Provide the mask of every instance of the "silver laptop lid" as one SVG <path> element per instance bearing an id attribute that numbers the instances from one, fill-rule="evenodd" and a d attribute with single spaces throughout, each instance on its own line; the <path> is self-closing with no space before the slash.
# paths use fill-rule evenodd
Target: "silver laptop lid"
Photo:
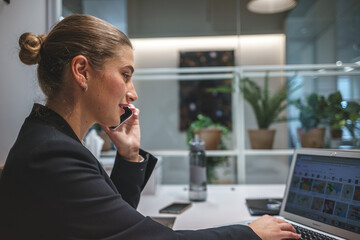
<path id="1" fill-rule="evenodd" d="M 360 151 L 352 151 L 321 149 L 297 149 L 294 153 L 285 192 L 283 203 L 280 212 L 280 216 L 292 221 L 338 236 L 349 239 L 360 239 Z"/>

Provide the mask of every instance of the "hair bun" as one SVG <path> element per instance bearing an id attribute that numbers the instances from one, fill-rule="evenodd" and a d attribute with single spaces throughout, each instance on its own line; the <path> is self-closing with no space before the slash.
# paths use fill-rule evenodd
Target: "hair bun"
<path id="1" fill-rule="evenodd" d="M 20 50 L 19 53 L 19 57 L 20 59 L 24 64 L 31 65 L 39 63 L 40 59 L 40 50 L 43 43 L 46 37 L 46 36 L 41 34 L 41 35 L 36 36 L 35 34 L 31 33 L 25 33 L 20 36 L 19 41 Z"/>

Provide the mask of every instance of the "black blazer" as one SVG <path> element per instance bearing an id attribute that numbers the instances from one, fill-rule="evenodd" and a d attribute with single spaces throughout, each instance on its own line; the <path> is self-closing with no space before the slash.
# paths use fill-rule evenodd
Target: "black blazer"
<path id="1" fill-rule="evenodd" d="M 41 105 L 35 104 L 29 117 L 25 120 L 18 137 L 8 156 L 0 181 L 0 239 L 22 239 L 50 240 L 59 239 L 93 239 L 120 240 L 155 239 L 159 240 L 172 239 L 260 239 L 248 226 L 232 226 L 194 231 L 174 231 L 142 215 L 135 210 L 139 201 L 141 191 L 144 187 L 156 163 L 156 158 L 141 149 L 140 154 L 146 159 L 141 163 L 133 163 L 116 156 L 114 167 L 110 177 L 106 173 L 95 157 L 84 147 L 68 124 L 60 115 Z"/>

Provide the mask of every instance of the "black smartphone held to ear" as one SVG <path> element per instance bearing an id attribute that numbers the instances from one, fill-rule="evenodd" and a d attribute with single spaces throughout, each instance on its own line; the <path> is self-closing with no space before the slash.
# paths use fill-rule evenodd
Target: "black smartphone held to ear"
<path id="1" fill-rule="evenodd" d="M 109 127 L 111 130 L 115 130 L 116 129 L 120 126 L 133 115 L 133 114 L 132 110 L 128 107 L 123 107 L 124 111 L 125 109 L 125 113 L 123 113 L 120 117 L 120 122 L 117 126 L 113 126 Z"/>
<path id="2" fill-rule="evenodd" d="M 191 207 L 193 203 L 189 202 L 184 203 L 180 202 L 175 202 L 159 210 L 159 213 L 166 213 L 175 214 L 179 214 L 183 212 L 187 209 Z"/>

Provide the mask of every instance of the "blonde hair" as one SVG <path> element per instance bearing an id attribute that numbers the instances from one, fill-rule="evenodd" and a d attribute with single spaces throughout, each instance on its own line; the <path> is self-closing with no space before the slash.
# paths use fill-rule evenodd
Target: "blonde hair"
<path id="1" fill-rule="evenodd" d="M 79 14 L 75 14 L 65 18 L 54 26 L 47 36 L 43 35 L 36 35 L 32 33 L 23 33 L 19 39 L 19 47 L 20 45 L 19 57 L 22 62 L 28 65 L 38 64 L 37 73 L 40 86 L 42 90 L 48 99 L 54 97 L 59 91 L 63 85 L 63 76 L 65 68 L 72 60 L 76 55 L 84 55 L 88 60 L 89 64 L 98 70 L 101 70 L 106 59 L 113 57 L 120 46 L 128 46 L 132 48 L 132 44 L 124 33 L 109 23 L 93 16 Z"/>

